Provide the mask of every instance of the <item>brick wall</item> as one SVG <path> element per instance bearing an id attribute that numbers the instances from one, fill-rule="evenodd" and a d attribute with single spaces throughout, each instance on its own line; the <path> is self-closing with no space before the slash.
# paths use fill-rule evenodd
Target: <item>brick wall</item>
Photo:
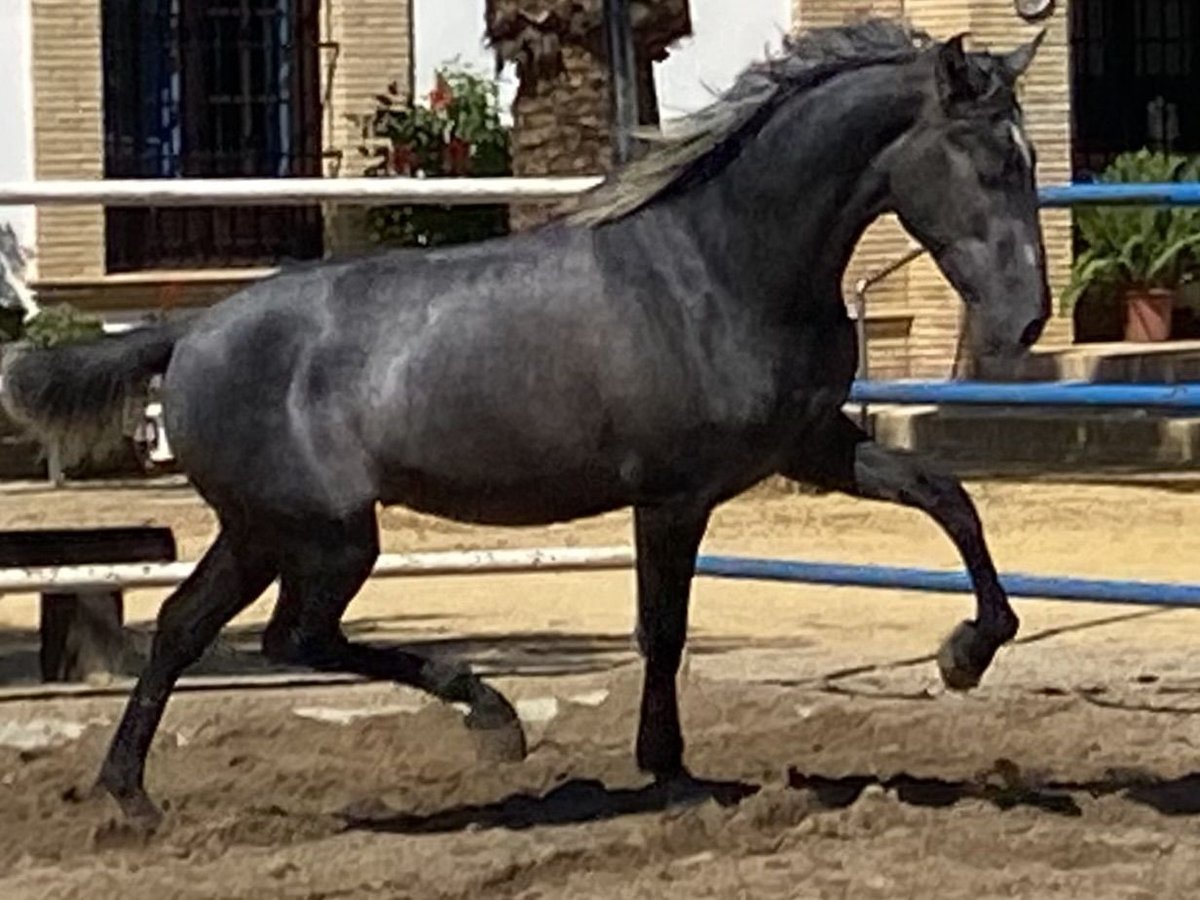
<path id="1" fill-rule="evenodd" d="M 100 0 L 36 0 L 32 5 L 32 57 L 34 77 L 34 170 L 36 179 L 89 179 L 103 177 L 103 139 L 101 99 Z M 104 219 L 101 207 L 45 207 L 37 215 L 38 277 L 43 279 L 100 277 L 104 270 Z"/>
<path id="2" fill-rule="evenodd" d="M 1064 2 L 1050 19 L 1036 25 L 1027 24 L 1015 14 L 1011 0 L 796 0 L 794 11 L 798 28 L 838 24 L 868 14 L 902 17 L 939 38 L 970 30 L 974 44 L 1006 51 L 1031 38 L 1043 26 L 1049 33 L 1021 87 L 1027 130 L 1039 153 L 1039 179 L 1044 183 L 1064 182 L 1070 178 L 1070 99 L 1068 10 Z M 943 377 L 952 373 L 962 305 L 931 259 L 924 257 L 878 285 L 870 295 L 870 309 L 883 316 L 911 312 L 912 328 L 906 344 L 908 373 L 915 377 Z M 847 278 L 848 286 L 865 272 L 877 270 L 901 255 L 915 243 L 892 218 L 885 218 L 868 230 L 852 259 Z M 1069 212 L 1047 211 L 1042 215 L 1051 285 L 1056 294 L 1065 286 L 1071 262 L 1071 225 Z M 1071 343 L 1070 318 L 1055 315 L 1039 345 L 1047 349 Z M 892 343 L 871 350 L 871 364 L 882 376 L 886 368 L 896 367 L 897 347 Z"/>
<path id="3" fill-rule="evenodd" d="M 372 112 L 375 106 L 374 97 L 384 92 L 389 82 L 396 81 L 403 97 L 413 91 L 412 0 L 327 0 L 322 19 L 322 38 L 333 46 L 323 51 L 323 75 L 325 148 L 331 153 L 325 174 L 331 177 L 348 177 L 361 175 L 365 165 L 372 161 L 360 156 L 357 150 L 360 140 L 358 129 L 345 116 Z M 327 205 L 326 210 L 326 245 L 331 252 L 342 253 L 365 248 L 368 244 L 365 222 L 366 207 L 354 205 Z"/>

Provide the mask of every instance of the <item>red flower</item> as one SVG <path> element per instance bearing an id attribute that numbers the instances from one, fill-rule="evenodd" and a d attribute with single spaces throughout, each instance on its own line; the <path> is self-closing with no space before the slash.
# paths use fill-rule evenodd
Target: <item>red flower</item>
<path id="1" fill-rule="evenodd" d="M 451 175 L 466 175 L 469 169 L 471 153 L 471 145 L 460 137 L 453 137 L 447 143 L 444 153 L 444 166 Z"/>
<path id="2" fill-rule="evenodd" d="M 442 74 L 438 73 L 436 77 L 436 84 L 429 96 L 430 107 L 436 111 L 445 110 L 450 106 L 454 99 L 453 93 L 448 83 Z"/>
<path id="3" fill-rule="evenodd" d="M 418 168 L 419 160 L 416 154 L 408 144 L 399 144 L 392 149 L 390 161 L 392 169 L 399 175 L 410 175 Z"/>

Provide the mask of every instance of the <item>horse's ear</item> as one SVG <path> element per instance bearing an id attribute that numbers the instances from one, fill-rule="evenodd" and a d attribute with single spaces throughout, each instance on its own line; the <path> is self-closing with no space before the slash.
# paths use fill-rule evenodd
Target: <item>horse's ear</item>
<path id="1" fill-rule="evenodd" d="M 944 103 L 949 104 L 954 102 L 968 99 L 973 95 L 974 87 L 970 61 L 964 48 L 965 33 L 956 35 L 938 47 L 936 67 L 939 92 Z"/>
<path id="2" fill-rule="evenodd" d="M 1004 71 L 1013 82 L 1027 71 L 1047 33 L 1043 28 L 1031 41 L 1018 47 L 1013 51 L 1001 57 L 1001 63 Z"/>

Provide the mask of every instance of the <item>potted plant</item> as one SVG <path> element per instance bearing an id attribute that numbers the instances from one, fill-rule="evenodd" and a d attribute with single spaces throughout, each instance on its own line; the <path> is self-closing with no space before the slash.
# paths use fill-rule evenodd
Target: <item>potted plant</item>
<path id="1" fill-rule="evenodd" d="M 456 64 L 436 71 L 436 85 L 422 104 L 402 96 L 396 83 L 388 85 L 386 92 L 377 96 L 373 113 L 349 116 L 358 125 L 363 142 L 358 152 L 376 160 L 364 170 L 364 176 L 453 177 L 504 177 L 512 174 L 509 130 L 501 121 L 497 82 Z M 492 203 L 467 206 L 429 205 L 393 205 L 372 207 L 368 214 L 371 241 L 384 245 L 435 246 L 481 240 L 509 233 L 509 205 Z"/>
<path id="2" fill-rule="evenodd" d="M 1125 340 L 1136 342 L 1164 341 L 1170 337 L 1171 318 L 1179 285 L 1195 276 L 1200 264 L 1200 207 L 1148 207 L 1095 206 L 1076 209 L 1075 218 L 1083 248 L 1074 261 L 1070 283 L 1062 299 L 1068 309 L 1086 291 L 1100 288 L 1122 304 Z M 1098 179 L 1102 183 L 1158 183 L 1200 180 L 1200 159 L 1143 150 L 1119 155 Z"/>

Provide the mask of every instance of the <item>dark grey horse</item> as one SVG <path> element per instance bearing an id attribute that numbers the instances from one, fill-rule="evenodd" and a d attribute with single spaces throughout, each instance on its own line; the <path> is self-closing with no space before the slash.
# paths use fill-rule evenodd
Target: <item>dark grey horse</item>
<path id="1" fill-rule="evenodd" d="M 889 210 L 928 248 L 966 302 L 975 356 L 985 361 L 1016 357 L 1038 338 L 1049 309 L 1032 152 L 1023 135 L 1014 84 L 1036 51 L 1036 41 L 1005 56 L 965 52 L 960 39 L 939 43 L 891 22 L 875 21 L 805 34 L 777 58 L 749 69 L 726 95 L 637 163 L 611 178 L 572 215 L 527 233 L 454 249 L 402 251 L 298 267 L 256 284 L 194 318 L 71 347 L 16 354 L 4 372 L 5 404 L 40 437 L 90 448 L 112 434 L 120 405 L 155 373 L 165 373 L 166 424 L 184 471 L 220 518 L 220 533 L 193 573 L 162 606 L 153 648 L 102 767 L 99 782 L 131 816 L 153 821 L 158 813 L 143 787 L 144 760 L 174 683 L 231 619 L 279 578 L 281 591 L 262 646 L 271 660 L 392 680 L 471 706 L 468 721 L 508 756 L 524 754 L 521 727 L 508 703 L 468 671 L 442 669 L 410 653 L 347 641 L 339 621 L 378 557 L 376 504 L 396 504 L 465 522 L 511 525 L 557 522 L 632 506 L 637 554 L 638 636 L 646 667 L 635 753 L 640 767 L 668 785 L 686 781 L 676 690 L 696 554 L 713 508 L 774 473 L 858 496 L 914 506 L 930 515 L 955 543 L 975 582 L 978 614 L 953 632 L 938 657 L 943 678 L 953 688 L 971 688 L 1019 625 L 993 568 L 976 511 L 959 483 L 912 458 L 876 445 L 841 412 L 856 368 L 855 333 L 841 293 L 841 277 L 857 240 L 870 222 Z"/>

